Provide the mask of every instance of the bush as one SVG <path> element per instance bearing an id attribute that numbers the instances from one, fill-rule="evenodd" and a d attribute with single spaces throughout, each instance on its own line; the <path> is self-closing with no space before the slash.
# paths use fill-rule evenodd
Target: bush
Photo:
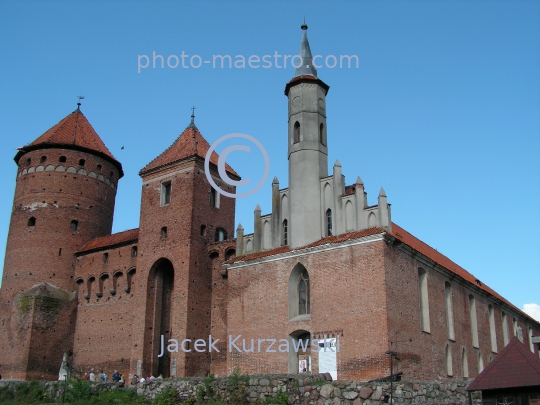
<path id="1" fill-rule="evenodd" d="M 181 404 L 181 403 L 178 392 L 174 389 L 171 388 L 164 391 L 157 395 L 154 400 L 153 405 L 174 405 Z"/>
<path id="2" fill-rule="evenodd" d="M 246 396 L 246 391 L 245 387 L 249 382 L 249 376 L 245 374 L 242 374 L 240 369 L 237 367 L 229 377 L 227 383 L 227 390 L 231 397 L 231 401 L 230 399 L 232 405 L 243 405 L 247 403 Z"/>

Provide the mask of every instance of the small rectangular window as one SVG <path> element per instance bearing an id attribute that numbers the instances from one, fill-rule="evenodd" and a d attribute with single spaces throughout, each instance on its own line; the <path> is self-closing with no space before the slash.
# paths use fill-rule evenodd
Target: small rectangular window
<path id="1" fill-rule="evenodd" d="M 210 206 L 212 207 L 219 208 L 220 204 L 220 194 L 213 188 L 211 188 L 210 193 Z"/>
<path id="2" fill-rule="evenodd" d="M 169 204 L 171 199 L 171 182 L 170 181 L 162 183 L 161 190 L 161 206 L 163 206 Z"/>
<path id="3" fill-rule="evenodd" d="M 108 253 L 104 253 L 103 256 L 103 264 L 107 264 L 108 262 Z"/>
<path id="4" fill-rule="evenodd" d="M 133 246 L 131 249 L 131 258 L 135 258 L 137 255 L 137 246 Z"/>
<path id="5" fill-rule="evenodd" d="M 70 227 L 72 231 L 77 231 L 78 229 L 78 222 L 77 220 L 73 220 L 72 222 L 71 220 L 71 224 Z"/>
<path id="6" fill-rule="evenodd" d="M 167 237 L 167 227 L 162 227 L 161 230 L 161 239 L 166 239 Z"/>

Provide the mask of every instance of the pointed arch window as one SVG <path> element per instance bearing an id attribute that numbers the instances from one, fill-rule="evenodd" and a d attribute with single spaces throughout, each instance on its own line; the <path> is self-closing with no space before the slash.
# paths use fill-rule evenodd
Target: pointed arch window
<path id="1" fill-rule="evenodd" d="M 304 269 L 300 275 L 298 282 L 298 289 L 297 287 L 298 295 L 298 315 L 310 314 L 310 305 L 309 276 L 307 270 Z"/>
<path id="2" fill-rule="evenodd" d="M 282 245 L 284 246 L 288 245 L 288 222 L 286 218 L 283 222 L 282 229 Z"/>
<path id="3" fill-rule="evenodd" d="M 332 228 L 332 213 L 331 209 L 328 209 L 326 212 L 326 223 L 327 233 L 326 231 L 327 236 L 331 236 L 333 235 Z"/>
<path id="4" fill-rule="evenodd" d="M 294 125 L 293 138 L 293 142 L 295 143 L 299 143 L 300 141 L 300 125 L 298 121 L 296 121 Z"/>
<path id="5" fill-rule="evenodd" d="M 294 321 L 306 320 L 310 318 L 311 308 L 310 300 L 311 301 L 309 274 L 306 268 L 301 263 L 297 263 L 292 270 L 289 277 L 288 288 L 288 310 L 289 320 Z"/>

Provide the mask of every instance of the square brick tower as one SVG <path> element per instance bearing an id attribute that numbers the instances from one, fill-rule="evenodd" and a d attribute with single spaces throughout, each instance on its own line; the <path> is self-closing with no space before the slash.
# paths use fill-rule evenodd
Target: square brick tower
<path id="1" fill-rule="evenodd" d="M 235 200 L 222 196 L 210 186 L 205 174 L 204 165 L 205 156 L 210 147 L 191 119 L 191 123 L 170 147 L 140 171 L 142 179 L 142 189 L 137 268 L 137 272 L 140 283 L 133 329 L 133 343 L 130 368 L 132 373 L 147 375 L 206 375 L 210 369 L 210 356 L 207 349 L 204 353 L 194 351 L 194 340 L 210 336 L 212 300 L 212 263 L 208 255 L 207 245 L 217 240 L 233 239 Z M 210 160 L 210 171 L 217 185 L 226 191 L 234 193 L 234 187 L 230 187 L 220 179 L 217 168 L 218 156 L 214 151 Z M 192 339 L 176 352 L 167 352 L 160 356 L 162 335 L 166 345 L 170 338 L 181 342 L 185 339 Z M 226 165 L 226 170 L 231 179 L 240 180 L 232 168 Z"/>

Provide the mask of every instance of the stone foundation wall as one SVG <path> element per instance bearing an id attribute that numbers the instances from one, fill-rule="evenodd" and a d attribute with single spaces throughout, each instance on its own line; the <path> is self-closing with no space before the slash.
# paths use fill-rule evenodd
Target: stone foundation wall
<path id="1" fill-rule="evenodd" d="M 262 402 L 280 404 L 297 405 L 381 405 L 390 403 L 390 383 L 384 382 L 359 383 L 345 380 L 329 381 L 324 374 L 302 377 L 294 375 L 240 376 L 237 380 L 236 388 L 232 389 L 228 378 L 221 378 L 213 380 L 201 378 L 182 378 L 159 380 L 144 383 L 127 389 L 136 389 L 138 394 L 152 400 L 159 394 L 168 389 L 176 389 L 180 397 L 183 401 L 193 398 L 198 402 L 214 399 L 230 403 L 237 397 L 238 393 L 245 397 L 246 403 Z M 470 381 L 441 382 L 437 381 L 402 381 L 393 383 L 393 404 L 469 404 L 468 393 L 465 389 Z M 92 383 L 93 392 L 120 389 L 116 383 Z M 63 383 L 49 382 L 45 384 L 49 392 L 62 393 Z M 481 405 L 481 393 L 477 392 L 472 394 L 472 405 Z M 19 382 L 0 381 L 0 388 L 7 387 L 14 389 Z"/>

